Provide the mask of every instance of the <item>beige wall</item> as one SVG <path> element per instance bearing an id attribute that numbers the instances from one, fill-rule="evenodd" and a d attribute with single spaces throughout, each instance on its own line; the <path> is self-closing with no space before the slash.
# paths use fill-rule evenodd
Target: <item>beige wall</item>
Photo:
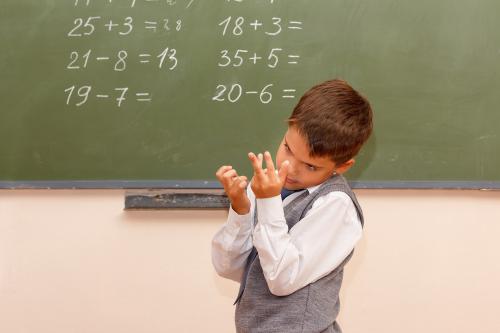
<path id="1" fill-rule="evenodd" d="M 130 332 L 233 332 L 233 300 L 238 285 L 215 276 L 210 261 L 210 238 L 217 228 L 225 219 L 225 211 L 123 211 L 124 191 L 118 190 L 0 190 L 0 331 L 9 333 Z M 366 216 L 365 235 L 347 269 L 342 296 L 343 301 L 340 322 L 346 333 L 479 332 L 500 332 L 500 240 L 500 192 L 464 191 L 363 190 L 357 192 Z"/>

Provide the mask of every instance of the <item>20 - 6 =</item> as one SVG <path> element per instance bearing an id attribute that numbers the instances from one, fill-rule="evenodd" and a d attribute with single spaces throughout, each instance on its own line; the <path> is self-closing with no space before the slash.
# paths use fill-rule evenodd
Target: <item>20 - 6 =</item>
<path id="1" fill-rule="evenodd" d="M 273 99 L 273 90 L 274 84 L 268 84 L 259 90 L 245 90 L 242 85 L 238 83 L 235 83 L 231 85 L 218 84 L 216 88 L 215 94 L 212 98 L 212 101 L 221 102 L 227 101 L 231 103 L 235 103 L 241 100 L 242 96 L 251 96 L 253 95 L 258 96 L 259 100 L 262 104 L 266 104 L 270 103 Z M 284 99 L 291 99 L 295 98 L 296 89 L 280 89 L 282 93 L 280 97 Z"/>

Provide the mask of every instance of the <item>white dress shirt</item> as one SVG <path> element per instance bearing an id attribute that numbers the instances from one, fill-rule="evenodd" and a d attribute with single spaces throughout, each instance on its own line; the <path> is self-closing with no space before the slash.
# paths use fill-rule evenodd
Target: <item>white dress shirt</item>
<path id="1" fill-rule="evenodd" d="M 240 282 L 242 277 L 247 258 L 253 246 L 257 249 L 265 278 L 270 291 L 277 296 L 287 295 L 325 276 L 335 269 L 351 252 L 362 234 L 362 227 L 353 202 L 345 192 L 335 191 L 318 198 L 303 219 L 298 222 L 289 232 L 282 208 L 303 192 L 293 193 L 282 201 L 280 195 L 271 198 L 257 199 L 248 185 L 247 192 L 251 205 L 249 214 L 239 215 L 230 207 L 227 222 L 218 230 L 212 241 L 212 261 L 218 275 Z M 258 222 L 254 227 L 253 218 L 256 202 L 258 210 Z M 310 193 L 314 192 L 320 185 L 306 189 Z"/>

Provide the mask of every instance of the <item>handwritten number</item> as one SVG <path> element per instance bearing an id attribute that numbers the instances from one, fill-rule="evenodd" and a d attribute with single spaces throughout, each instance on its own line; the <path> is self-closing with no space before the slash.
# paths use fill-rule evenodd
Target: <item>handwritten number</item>
<path id="1" fill-rule="evenodd" d="M 276 25 L 277 30 L 273 32 L 264 32 L 268 35 L 273 36 L 277 35 L 282 32 L 281 22 L 281 18 L 275 17 L 272 18 L 273 24 L 275 27 Z"/>

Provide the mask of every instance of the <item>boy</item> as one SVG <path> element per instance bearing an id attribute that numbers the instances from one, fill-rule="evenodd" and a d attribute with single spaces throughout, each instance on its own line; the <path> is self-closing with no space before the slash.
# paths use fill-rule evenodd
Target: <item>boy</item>
<path id="1" fill-rule="evenodd" d="M 236 300 L 236 313 L 235 318 L 237 332 L 342 332 L 336 321 L 339 310 L 339 290 L 342 282 L 343 268 L 352 255 L 354 246 L 362 235 L 363 215 L 355 196 L 342 175 L 354 165 L 354 157 L 372 132 L 372 112 L 369 102 L 343 80 L 330 80 L 311 88 L 300 100 L 288 120 L 288 128 L 278 149 L 276 157 L 277 172 L 269 152 L 248 155 L 255 173 L 248 187 L 246 176 L 241 176 L 230 166 L 222 166 L 215 174 L 223 186 L 231 204 L 227 221 L 216 234 L 212 242 L 212 262 L 219 275 L 240 282 L 240 290 Z M 262 169 L 263 160 L 268 168 Z"/>

